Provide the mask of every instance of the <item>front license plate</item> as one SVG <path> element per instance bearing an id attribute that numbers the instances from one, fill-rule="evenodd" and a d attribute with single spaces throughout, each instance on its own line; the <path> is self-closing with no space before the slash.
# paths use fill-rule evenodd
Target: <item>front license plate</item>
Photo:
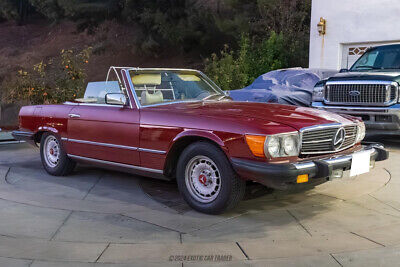
<path id="1" fill-rule="evenodd" d="M 370 168 L 370 152 L 368 151 L 363 151 L 361 152 L 357 152 L 352 155 L 352 161 L 351 165 L 350 176 L 354 176 L 369 172 Z"/>

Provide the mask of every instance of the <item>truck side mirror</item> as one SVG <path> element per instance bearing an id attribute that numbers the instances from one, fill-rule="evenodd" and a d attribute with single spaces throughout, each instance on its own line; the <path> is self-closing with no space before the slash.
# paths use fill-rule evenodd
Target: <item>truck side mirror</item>
<path id="1" fill-rule="evenodd" d="M 105 103 L 111 105 L 126 105 L 127 103 L 127 99 L 125 95 L 126 94 L 120 93 L 107 93 L 105 96 Z"/>

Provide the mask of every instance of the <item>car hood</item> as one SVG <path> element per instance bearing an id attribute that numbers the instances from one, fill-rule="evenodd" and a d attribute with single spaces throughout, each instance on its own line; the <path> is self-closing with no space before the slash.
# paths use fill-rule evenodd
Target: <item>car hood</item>
<path id="1" fill-rule="evenodd" d="M 376 71 L 378 70 L 373 70 L 375 71 L 354 72 L 339 73 L 330 78 L 329 77 L 329 81 L 333 81 L 354 80 L 370 80 L 399 81 L 400 79 L 400 72 L 394 71 L 393 72 L 382 70 Z"/>
<path id="2" fill-rule="evenodd" d="M 258 123 L 273 122 L 289 126 L 297 130 L 306 127 L 323 124 L 338 123 L 349 123 L 354 122 L 351 118 L 342 116 L 337 114 L 310 108 L 268 103 L 241 102 L 229 101 L 202 101 L 197 102 L 190 102 L 165 105 L 151 107 L 151 109 L 156 108 L 163 112 L 173 112 L 182 115 L 190 115 L 195 118 L 204 117 L 219 119 L 230 119 L 236 122 L 251 123 Z"/>

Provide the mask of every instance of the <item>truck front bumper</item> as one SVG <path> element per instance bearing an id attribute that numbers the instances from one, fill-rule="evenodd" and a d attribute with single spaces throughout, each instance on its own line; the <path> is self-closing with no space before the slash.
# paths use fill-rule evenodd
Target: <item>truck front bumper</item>
<path id="1" fill-rule="evenodd" d="M 347 154 L 330 157 L 322 158 L 316 160 L 304 161 L 296 163 L 276 164 L 270 164 L 262 162 L 248 160 L 235 158 L 231 158 L 232 165 L 236 172 L 243 178 L 247 180 L 252 180 L 272 188 L 284 190 L 297 183 L 297 176 L 304 174 L 308 174 L 311 183 L 314 180 L 326 179 L 332 176 L 333 172 L 338 170 L 347 171 L 351 169 L 353 154 L 362 151 L 368 151 L 370 154 L 370 159 L 371 163 L 386 160 L 389 156 L 389 152 L 384 149 L 383 145 L 376 143 L 365 143 L 360 150 Z M 371 164 L 373 168 L 375 164 Z"/>
<path id="2" fill-rule="evenodd" d="M 391 106 L 385 107 L 376 107 L 344 106 L 326 105 L 322 102 L 312 102 L 312 107 L 319 109 L 337 113 L 341 114 L 345 114 L 353 116 L 362 118 L 366 126 L 367 131 L 367 135 L 400 135 L 400 104 L 396 104 Z"/>

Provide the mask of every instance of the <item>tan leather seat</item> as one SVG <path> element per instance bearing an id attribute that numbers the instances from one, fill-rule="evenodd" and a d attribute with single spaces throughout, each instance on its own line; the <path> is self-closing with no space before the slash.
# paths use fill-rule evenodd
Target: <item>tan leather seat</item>
<path id="1" fill-rule="evenodd" d="M 141 104 L 144 105 L 149 105 L 163 102 L 163 95 L 161 91 L 157 90 L 153 93 L 151 93 L 146 90 L 147 91 L 143 91 L 141 95 Z"/>

